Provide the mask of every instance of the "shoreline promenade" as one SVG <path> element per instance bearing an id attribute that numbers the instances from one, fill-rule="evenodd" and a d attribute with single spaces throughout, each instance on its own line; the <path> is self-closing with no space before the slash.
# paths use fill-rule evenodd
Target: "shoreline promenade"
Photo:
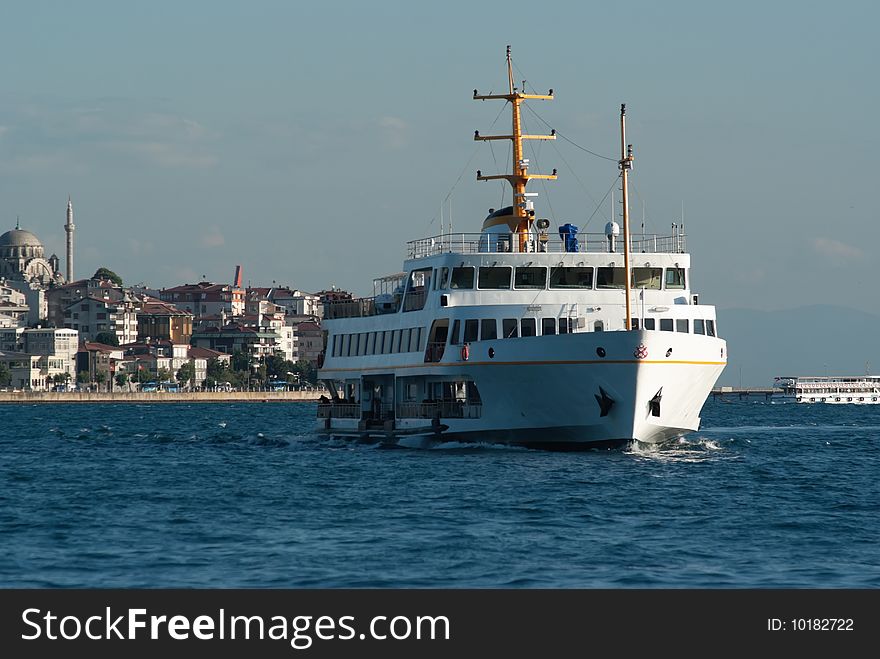
<path id="1" fill-rule="evenodd" d="M 315 390 L 298 390 L 296 391 L 249 391 L 227 392 L 215 391 L 201 392 L 129 392 L 125 391 L 103 392 L 46 392 L 36 391 L 0 392 L 0 404 L 9 403 L 163 403 L 214 403 L 247 402 L 317 402 L 322 392 Z"/>

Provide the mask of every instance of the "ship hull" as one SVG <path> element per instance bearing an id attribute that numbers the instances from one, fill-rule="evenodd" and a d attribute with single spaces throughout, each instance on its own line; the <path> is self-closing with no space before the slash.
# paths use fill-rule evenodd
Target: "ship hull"
<path id="1" fill-rule="evenodd" d="M 399 378 L 466 378 L 476 383 L 481 399 L 478 418 L 400 419 L 372 429 L 355 419 L 324 419 L 320 432 L 393 442 L 406 437 L 431 442 L 484 442 L 553 449 L 587 449 L 620 445 L 634 441 L 658 445 L 700 428 L 700 411 L 726 363 L 726 343 L 714 337 L 655 331 L 595 332 L 472 343 L 466 361 L 454 345 L 441 363 L 400 369 L 393 375 Z"/>

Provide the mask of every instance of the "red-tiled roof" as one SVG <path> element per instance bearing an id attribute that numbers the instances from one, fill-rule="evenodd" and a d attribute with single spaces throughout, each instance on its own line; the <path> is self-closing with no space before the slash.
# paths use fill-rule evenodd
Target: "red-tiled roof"
<path id="1" fill-rule="evenodd" d="M 207 359 L 216 358 L 220 359 L 232 357 L 229 354 L 205 348 L 197 347 L 190 347 L 188 351 L 188 356 L 191 358 L 205 358 Z"/>
<path id="2" fill-rule="evenodd" d="M 108 352 L 123 351 L 122 347 L 113 346 L 96 342 L 83 342 L 80 346 L 80 348 L 84 348 L 85 351 L 93 352 Z"/>
<path id="3" fill-rule="evenodd" d="M 148 297 L 144 302 L 139 314 L 147 315 L 180 316 L 192 316 L 192 314 L 182 310 L 170 303 Z"/>

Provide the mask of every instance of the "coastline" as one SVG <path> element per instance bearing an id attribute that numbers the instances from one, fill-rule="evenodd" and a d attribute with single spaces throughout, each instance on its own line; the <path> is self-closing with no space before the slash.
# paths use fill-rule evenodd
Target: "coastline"
<path id="1" fill-rule="evenodd" d="M 253 391 L 231 392 L 127 392 L 123 391 L 105 392 L 58 392 L 22 391 L 20 392 L 0 392 L 0 404 L 9 403 L 213 403 L 236 402 L 318 402 L 321 391 Z"/>

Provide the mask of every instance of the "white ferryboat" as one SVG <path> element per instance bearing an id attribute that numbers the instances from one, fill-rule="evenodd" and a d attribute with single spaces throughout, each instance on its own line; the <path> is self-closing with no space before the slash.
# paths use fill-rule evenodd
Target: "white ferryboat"
<path id="1" fill-rule="evenodd" d="M 851 404 L 880 404 L 880 376 L 864 375 L 860 376 L 783 376 L 775 378 L 774 386 L 782 391 L 774 396 L 777 400 L 804 403 Z"/>
<path id="2" fill-rule="evenodd" d="M 512 174 L 477 175 L 478 181 L 506 179 L 513 189 L 512 206 L 489 212 L 479 233 L 438 235 L 409 242 L 402 272 L 374 280 L 374 297 L 326 302 L 323 323 L 325 346 L 318 374 L 333 396 L 318 405 L 319 433 L 394 443 L 407 436 L 433 441 L 495 442 L 546 448 L 587 448 L 631 442 L 660 443 L 699 428 L 702 407 L 727 362 L 726 342 L 717 336 L 715 307 L 701 303 L 691 288 L 691 263 L 682 230 L 667 236 L 630 234 L 627 182 L 634 158 L 625 136 L 625 106 L 621 106 L 619 172 L 623 230 L 613 219 L 602 234 L 581 233 L 569 223 L 552 232 L 549 220 L 536 218 L 534 194 L 525 191 L 530 180 L 556 180 L 556 174 L 534 174 L 523 156 L 523 140 L 552 140 L 557 136 L 522 134 L 520 114 L 523 101 L 552 99 L 554 94 L 528 94 L 514 85 L 509 48 L 507 53 L 508 93 L 474 94 L 473 99 L 507 101 L 513 114 L 511 134 L 491 136 L 475 133 L 474 139 L 512 141 Z"/>

